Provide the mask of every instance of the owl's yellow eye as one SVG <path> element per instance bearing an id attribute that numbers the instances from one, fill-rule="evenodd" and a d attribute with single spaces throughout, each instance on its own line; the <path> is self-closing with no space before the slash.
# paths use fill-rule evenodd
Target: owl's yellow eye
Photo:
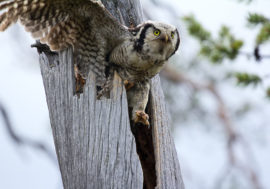
<path id="1" fill-rule="evenodd" d="M 175 33 L 173 32 L 171 32 L 171 34 L 172 40 L 174 37 Z"/>
<path id="2" fill-rule="evenodd" d="M 153 32 L 155 36 L 159 36 L 161 32 L 159 31 L 161 30 L 156 30 L 158 29 L 154 30 L 154 32 Z"/>

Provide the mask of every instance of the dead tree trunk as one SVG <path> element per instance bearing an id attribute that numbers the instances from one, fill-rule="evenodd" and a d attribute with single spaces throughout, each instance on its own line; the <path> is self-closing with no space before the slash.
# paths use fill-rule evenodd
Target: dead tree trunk
<path id="1" fill-rule="evenodd" d="M 75 82 L 72 57 L 72 51 L 69 49 L 58 54 L 45 51 L 40 55 L 40 64 L 46 95 L 55 145 L 63 183 L 65 189 L 84 189 L 115 188 L 119 189 L 160 188 L 183 189 L 184 187 L 180 171 L 180 167 L 172 138 L 169 131 L 168 114 L 165 107 L 163 93 L 161 89 L 158 76 L 153 79 L 151 85 L 151 92 L 149 101 L 147 111 L 150 116 L 151 128 L 139 127 L 130 122 L 126 97 L 126 93 L 121 79 L 115 73 L 113 88 L 110 95 L 110 99 L 97 100 L 96 95 L 95 76 L 90 73 L 85 86 L 84 92 L 79 95 L 74 94 Z M 103 3 L 112 14 L 119 20 L 123 22 L 127 25 L 136 25 L 142 21 L 142 14 L 140 4 L 138 0 L 104 0 Z"/>

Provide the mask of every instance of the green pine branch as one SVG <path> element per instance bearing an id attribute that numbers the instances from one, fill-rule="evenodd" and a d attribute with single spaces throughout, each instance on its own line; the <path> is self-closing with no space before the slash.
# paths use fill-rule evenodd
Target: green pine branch
<path id="1" fill-rule="evenodd" d="M 256 86 L 262 82 L 262 79 L 258 76 L 254 74 L 244 73 L 237 72 L 239 73 L 235 73 L 234 75 L 237 80 L 237 83 L 240 85 L 246 86 L 251 85 Z"/>
<path id="2" fill-rule="evenodd" d="M 249 15 L 247 19 L 249 25 L 254 26 L 261 26 L 260 30 L 256 37 L 256 44 L 258 45 L 262 44 L 266 42 L 270 39 L 270 19 L 261 14 L 255 13 L 249 13 Z"/>
<path id="3" fill-rule="evenodd" d="M 204 41 L 212 39 L 211 38 L 211 33 L 204 28 L 203 27 L 194 17 L 195 16 L 187 16 L 183 17 L 183 19 L 186 23 L 188 25 L 188 29 L 189 33 L 200 41 Z"/>
<path id="4" fill-rule="evenodd" d="M 250 25 L 252 25 L 256 26 L 260 24 L 262 24 L 269 23 L 269 19 L 264 16 L 264 15 L 256 13 L 249 13 L 247 20 Z"/>
<path id="5" fill-rule="evenodd" d="M 270 37 L 270 21 L 269 23 L 265 23 L 260 30 L 256 38 L 256 44 L 259 45 L 264 43 L 268 41 L 269 41 Z"/>
<path id="6" fill-rule="evenodd" d="M 220 30 L 217 38 L 212 37 L 210 32 L 201 25 L 194 17 L 195 16 L 187 16 L 183 18 L 188 27 L 189 34 L 193 36 L 195 38 L 201 43 L 201 47 L 200 54 L 208 58 L 211 62 L 216 63 L 221 63 L 224 59 L 228 59 L 233 60 L 238 56 L 239 51 L 243 45 L 243 41 L 235 38 L 231 33 L 228 27 L 224 26 L 222 26 Z"/>

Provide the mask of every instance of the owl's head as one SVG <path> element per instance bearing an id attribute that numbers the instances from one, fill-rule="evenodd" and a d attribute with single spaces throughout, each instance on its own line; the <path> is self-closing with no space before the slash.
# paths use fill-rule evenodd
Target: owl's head
<path id="1" fill-rule="evenodd" d="M 134 29 L 133 33 L 136 37 L 135 49 L 138 51 L 142 51 L 159 57 L 164 60 L 166 60 L 174 54 L 177 50 L 179 46 L 180 42 L 180 37 L 177 29 L 175 26 L 164 23 L 162 22 L 148 21 L 138 26 Z"/>

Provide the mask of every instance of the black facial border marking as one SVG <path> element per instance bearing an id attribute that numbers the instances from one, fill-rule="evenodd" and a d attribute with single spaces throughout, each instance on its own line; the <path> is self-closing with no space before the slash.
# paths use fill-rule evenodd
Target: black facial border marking
<path id="1" fill-rule="evenodd" d="M 144 38 L 145 40 L 147 30 L 151 27 L 155 28 L 154 27 L 153 24 L 148 23 L 142 26 L 143 28 L 140 34 L 140 35 L 139 39 L 135 41 L 134 45 L 134 49 L 138 52 L 141 52 L 144 44 Z"/>
<path id="2" fill-rule="evenodd" d="M 169 58 L 173 55 L 175 54 L 179 47 L 180 43 L 180 36 L 178 31 L 176 28 L 175 33 L 176 33 L 178 37 L 175 49 L 173 53 L 169 56 Z"/>

